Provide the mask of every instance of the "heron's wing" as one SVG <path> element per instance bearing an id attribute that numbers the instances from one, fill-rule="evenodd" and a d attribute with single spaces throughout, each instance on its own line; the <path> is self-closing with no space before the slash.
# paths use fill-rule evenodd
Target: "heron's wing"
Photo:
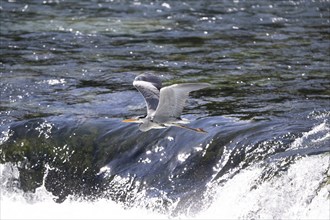
<path id="1" fill-rule="evenodd" d="M 155 112 L 159 102 L 160 91 L 159 90 L 155 85 L 150 82 L 138 80 L 134 80 L 133 84 L 136 88 L 143 96 L 145 100 L 147 107 L 147 115 L 149 116 L 154 112 Z"/>
<path id="2" fill-rule="evenodd" d="M 154 120 L 156 121 L 163 122 L 167 121 L 171 119 L 180 117 L 189 94 L 189 92 L 194 91 L 205 88 L 210 86 L 210 84 L 206 83 L 186 83 L 184 84 L 176 84 L 166 87 L 162 88 L 160 91 L 160 98 L 158 106 L 154 115 Z"/>

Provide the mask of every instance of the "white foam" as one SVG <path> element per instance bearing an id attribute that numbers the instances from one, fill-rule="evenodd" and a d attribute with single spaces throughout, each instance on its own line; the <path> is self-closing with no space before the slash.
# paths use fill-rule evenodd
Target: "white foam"
<path id="1" fill-rule="evenodd" d="M 1 181 L 0 182 L 1 191 L 0 210 L 0 219 L 32 219 L 36 220 L 41 219 L 91 219 L 167 219 L 167 216 L 159 214 L 143 208 L 135 208 L 127 209 L 113 201 L 108 199 L 100 199 L 94 202 L 88 201 L 79 201 L 71 199 L 68 199 L 62 203 L 55 203 L 54 200 L 55 197 L 42 186 L 38 188 L 35 193 L 26 193 L 12 186 L 13 181 L 19 177 L 18 169 L 10 163 L 6 164 L 0 164 Z"/>
<path id="2" fill-rule="evenodd" d="M 229 180 L 222 186 L 217 186 L 215 189 L 216 197 L 210 208 L 199 214 L 196 218 L 205 219 L 298 219 L 328 219 L 330 214 L 329 207 L 328 190 L 324 184 L 326 177 L 325 173 L 329 167 L 329 155 L 319 155 L 302 158 L 291 165 L 288 171 L 276 176 L 270 180 L 263 182 L 259 185 L 255 185 L 258 178 L 262 172 L 262 168 L 256 165 L 248 169 L 244 170 Z"/>
<path id="3" fill-rule="evenodd" d="M 45 192 L 45 194 L 39 196 L 39 200 L 32 203 L 20 194 L 8 196 L 4 195 L 1 196 L 1 210 L 0 219 L 35 219 L 33 220 L 42 219 L 114 219 L 167 219 L 167 217 L 144 209 L 134 208 L 125 210 L 122 206 L 110 200 L 105 199 L 101 199 L 95 202 L 81 201 L 71 201 L 69 200 L 59 204 L 54 202 L 51 195 Z"/>
<path id="4" fill-rule="evenodd" d="M 197 219 L 254 219 L 327 219 L 330 214 L 328 207 L 329 207 L 328 190 L 324 183 L 326 178 L 326 173 L 329 168 L 329 154 L 320 155 L 301 158 L 291 165 L 288 170 L 254 187 L 263 170 L 261 166 L 256 165 L 241 171 L 223 185 L 212 187 L 208 193 L 211 195 L 216 195 L 214 200 L 204 201 L 210 203 L 210 207 L 194 217 Z M 93 202 L 87 201 L 79 201 L 67 199 L 65 202 L 58 204 L 53 201 L 54 197 L 43 186 L 37 189 L 36 193 L 25 193 L 19 190 L 15 190 L 7 191 L 6 184 L 2 179 L 18 178 L 17 168 L 7 165 L 0 165 L 1 177 L 2 177 L 1 186 L 1 207 L 0 219 L 118 219 L 168 219 L 170 216 L 156 213 L 146 208 L 137 208 L 125 209 L 119 204 L 111 200 L 101 199 Z M 181 219 L 192 217 L 186 216 L 177 217 Z M 12 174 L 8 173 L 9 170 Z"/>
<path id="5" fill-rule="evenodd" d="M 310 131 L 304 132 L 303 132 L 301 137 L 296 139 L 291 145 L 291 146 L 288 150 L 296 149 L 301 148 L 311 147 L 315 143 L 319 143 L 327 140 L 330 139 L 330 128 L 328 125 L 327 121 L 324 121 L 324 122 L 320 124 L 313 127 Z"/>
<path id="6" fill-rule="evenodd" d="M 123 209 L 120 205 L 108 200 L 100 200 L 96 202 L 74 202 L 70 201 L 59 204 L 52 201 L 47 201 L 37 202 L 33 204 L 29 204 L 24 200 L 13 200 L 9 198 L 1 198 L 1 219 L 32 219 L 36 220 L 39 219 L 167 219 L 166 217 L 156 213 L 152 213 L 142 209 L 134 208 L 127 210 Z"/>

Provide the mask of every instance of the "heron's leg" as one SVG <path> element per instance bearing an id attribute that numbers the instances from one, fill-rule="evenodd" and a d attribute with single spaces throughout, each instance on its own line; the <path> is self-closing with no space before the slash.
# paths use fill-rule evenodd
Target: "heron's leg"
<path id="1" fill-rule="evenodd" d="M 206 131 L 201 128 L 193 128 L 179 124 L 173 124 L 174 126 L 190 130 L 200 133 L 208 133 Z"/>

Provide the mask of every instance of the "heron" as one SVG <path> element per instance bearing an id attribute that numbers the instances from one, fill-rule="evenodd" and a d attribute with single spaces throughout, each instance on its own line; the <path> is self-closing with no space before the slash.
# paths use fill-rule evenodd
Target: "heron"
<path id="1" fill-rule="evenodd" d="M 141 93 L 145 100 L 147 108 L 147 115 L 142 117 L 137 117 L 123 120 L 123 122 L 128 122 L 139 123 L 139 130 L 144 132 L 153 129 L 160 129 L 173 126 L 183 128 L 202 133 L 207 132 L 200 128 L 191 128 L 184 125 L 189 123 L 189 120 L 180 118 L 185 104 L 190 92 L 206 88 L 211 85 L 208 83 L 190 83 L 174 84 L 169 86 L 163 87 L 160 78 L 150 73 L 144 73 L 136 77 L 133 82 L 133 86 Z"/>

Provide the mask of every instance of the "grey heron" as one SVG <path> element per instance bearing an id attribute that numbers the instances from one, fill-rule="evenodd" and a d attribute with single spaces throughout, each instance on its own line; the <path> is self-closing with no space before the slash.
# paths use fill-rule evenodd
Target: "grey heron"
<path id="1" fill-rule="evenodd" d="M 137 76 L 133 83 L 134 87 L 142 94 L 145 100 L 147 108 L 147 117 L 140 117 L 123 120 L 123 122 L 130 122 L 139 123 L 139 130 L 143 131 L 147 131 L 151 129 L 159 129 L 174 126 L 191 130 L 198 132 L 205 132 L 202 128 L 191 128 L 184 125 L 190 122 L 186 119 L 181 119 L 181 115 L 186 101 L 190 92 L 202 89 L 211 86 L 207 83 L 191 83 L 175 84 L 170 86 L 162 87 L 162 83 L 159 77 L 149 73 L 145 73 Z"/>

